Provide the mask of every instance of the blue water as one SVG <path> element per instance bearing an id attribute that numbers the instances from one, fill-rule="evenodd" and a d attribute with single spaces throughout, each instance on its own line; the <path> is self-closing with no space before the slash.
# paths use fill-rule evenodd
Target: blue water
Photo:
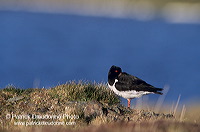
<path id="1" fill-rule="evenodd" d="M 86 80 L 106 83 L 108 71 L 111 65 L 116 65 L 121 67 L 125 71 L 140 78 L 157 87 L 163 87 L 168 84 L 170 87 L 166 100 L 170 101 L 178 98 L 179 94 L 181 94 L 182 101 L 187 101 L 193 99 L 199 99 L 200 93 L 200 25 L 190 24 L 171 24 L 158 20 L 148 21 L 144 22 L 131 19 L 120 19 L 97 17 L 93 17 L 70 15 L 52 14 L 32 13 L 18 12 L 0 11 L 0 87 L 4 89 L 9 83 L 21 88 L 43 87 L 47 88 L 62 84 L 70 80 Z M 156 95 L 151 95 L 155 97 Z"/>

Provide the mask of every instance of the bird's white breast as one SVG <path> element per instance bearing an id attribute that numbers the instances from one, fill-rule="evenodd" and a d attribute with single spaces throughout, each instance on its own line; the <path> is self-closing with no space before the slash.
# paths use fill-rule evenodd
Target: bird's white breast
<path id="1" fill-rule="evenodd" d="M 109 88 L 114 91 L 114 93 L 124 98 L 129 99 L 140 97 L 143 95 L 148 94 L 153 92 L 138 91 L 133 90 L 125 91 L 120 91 L 116 89 L 115 84 L 116 82 L 117 84 L 118 80 L 116 78 L 115 81 L 113 85 L 112 86 L 108 84 Z"/>

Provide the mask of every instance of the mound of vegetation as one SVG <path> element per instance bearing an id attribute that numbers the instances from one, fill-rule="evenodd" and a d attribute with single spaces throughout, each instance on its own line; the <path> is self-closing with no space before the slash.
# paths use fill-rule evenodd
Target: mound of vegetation
<path id="1" fill-rule="evenodd" d="M 0 91 L 0 117 L 1 129 L 4 131 L 23 131 L 25 128 L 29 131 L 49 131 L 47 132 L 56 131 L 66 131 L 64 130 L 73 131 L 89 131 L 89 129 L 93 131 L 99 131 L 103 126 L 106 130 L 104 131 L 111 131 L 111 128 L 115 129 L 120 127 L 112 124 L 120 124 L 124 127 L 131 123 L 132 123 L 131 130 L 134 129 L 140 130 L 136 127 L 143 125 L 143 124 L 151 126 L 152 123 L 157 125 L 163 121 L 176 121 L 175 117 L 171 114 L 156 113 L 152 111 L 138 110 L 134 109 L 130 109 L 121 105 L 119 97 L 114 94 L 105 84 L 101 84 L 85 82 L 79 82 L 77 83 L 72 81 L 65 84 L 54 87 L 49 89 L 40 89 L 36 88 L 28 89 L 18 89 L 13 86 L 9 86 L 1 90 Z M 161 127 L 154 127 L 151 129 L 156 129 Z M 168 123 L 162 123 L 166 125 Z M 99 128 L 98 130 L 93 128 Z"/>

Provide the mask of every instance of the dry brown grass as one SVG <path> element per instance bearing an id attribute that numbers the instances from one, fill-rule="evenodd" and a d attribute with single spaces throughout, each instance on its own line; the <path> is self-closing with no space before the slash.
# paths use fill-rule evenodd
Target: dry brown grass
<path id="1" fill-rule="evenodd" d="M 101 124 L 98 126 L 91 125 L 77 129 L 72 129 L 61 126 L 40 127 L 29 127 L 21 129 L 15 129 L 16 132 L 22 132 L 26 131 L 35 132 L 114 132 L 112 131 L 119 132 L 143 132 L 199 132 L 200 130 L 200 126 L 197 124 L 192 123 L 180 122 L 168 120 L 159 120 L 155 121 L 151 121 L 135 122 L 118 122 L 106 124 Z"/>
<path id="2" fill-rule="evenodd" d="M 200 117 L 199 115 L 200 107 L 189 107 L 185 106 L 181 109 L 176 108 L 176 113 L 176 117 L 170 114 L 156 113 L 149 110 L 145 110 L 129 109 L 121 105 L 120 104 L 120 99 L 111 91 L 107 88 L 106 84 L 101 84 L 85 82 L 81 81 L 77 82 L 72 81 L 62 85 L 59 85 L 53 88 L 47 89 L 19 89 L 12 86 L 8 86 L 7 88 L 0 90 L 0 121 L 1 127 L 0 131 L 16 131 L 20 132 L 27 131 L 34 132 L 38 131 L 43 132 L 57 132 L 70 131 L 68 132 L 77 131 L 84 132 L 89 131 L 94 132 L 98 132 L 102 131 L 107 132 L 115 131 L 120 132 L 122 131 L 127 132 L 135 131 L 136 132 L 146 132 L 151 131 L 162 132 L 185 132 L 190 131 L 195 132 L 200 131 Z M 10 119 L 7 119 L 7 114 L 24 115 L 32 115 L 30 114 L 43 115 L 73 114 L 79 116 L 79 119 L 69 119 L 65 118 L 59 119 L 47 119 L 41 121 L 51 121 L 70 122 L 74 122 L 77 124 L 69 125 L 56 125 L 52 126 L 42 125 L 44 126 L 38 125 L 27 126 L 23 125 L 14 125 L 15 122 L 29 122 L 33 121 L 37 122 L 42 120 L 40 119 L 18 119 L 14 118 Z M 161 108 L 159 112 L 164 112 Z"/>

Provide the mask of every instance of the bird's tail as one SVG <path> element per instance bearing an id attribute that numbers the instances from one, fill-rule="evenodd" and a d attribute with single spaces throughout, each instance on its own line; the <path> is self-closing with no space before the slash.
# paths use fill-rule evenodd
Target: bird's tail
<path id="1" fill-rule="evenodd" d="M 162 91 L 164 89 L 160 88 L 155 88 L 155 92 L 153 93 L 162 95 L 163 93 L 159 91 Z"/>

